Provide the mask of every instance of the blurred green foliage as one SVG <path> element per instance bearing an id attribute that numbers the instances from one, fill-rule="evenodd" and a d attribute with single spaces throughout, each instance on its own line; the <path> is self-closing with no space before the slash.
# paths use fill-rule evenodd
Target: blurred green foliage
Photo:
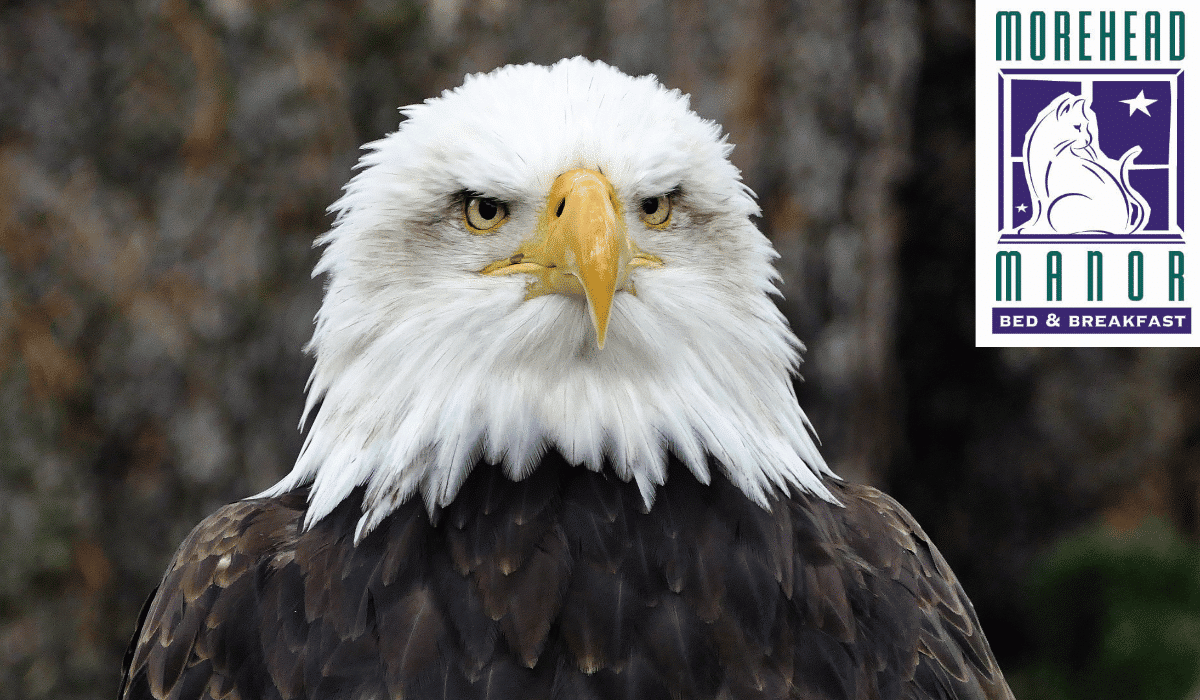
<path id="1" fill-rule="evenodd" d="M 1009 674 L 1015 695 L 1024 700 L 1104 700 L 1171 700 L 1189 697 L 1200 679 L 1200 547 L 1184 538 L 1166 522 L 1151 517 L 1135 530 L 1120 533 L 1108 528 L 1096 528 L 1065 538 L 1033 566 L 1026 594 L 1026 611 L 1034 636 L 1033 663 Z"/>

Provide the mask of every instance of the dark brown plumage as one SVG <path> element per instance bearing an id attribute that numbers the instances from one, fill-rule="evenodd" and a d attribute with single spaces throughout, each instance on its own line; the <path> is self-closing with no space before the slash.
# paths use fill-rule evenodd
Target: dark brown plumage
<path id="1" fill-rule="evenodd" d="M 711 485 L 703 485 L 675 459 L 649 513 L 635 487 L 607 473 L 572 467 L 552 452 L 530 477 L 513 483 L 494 465 L 478 464 L 453 502 L 430 517 L 418 498 L 401 506 L 355 547 L 352 536 L 361 513 L 361 489 L 307 531 L 301 531 L 307 492 L 230 504 L 200 524 L 184 542 L 144 613 L 127 658 L 121 698 L 407 698 L 411 699 L 612 698 L 1011 698 L 968 599 L 939 553 L 909 514 L 892 499 L 869 487 L 829 482 L 844 508 L 804 494 L 775 499 L 769 512 L 749 500 L 713 467 Z"/>

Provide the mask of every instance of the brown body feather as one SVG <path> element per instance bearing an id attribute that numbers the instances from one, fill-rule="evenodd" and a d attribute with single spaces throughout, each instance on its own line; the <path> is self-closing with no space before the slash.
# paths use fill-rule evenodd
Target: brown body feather
<path id="1" fill-rule="evenodd" d="M 830 482 L 843 508 L 804 495 L 777 499 L 769 512 L 751 502 L 714 469 L 711 485 L 704 485 L 675 461 L 648 514 L 635 487 L 611 475 L 568 466 L 553 452 L 529 478 L 513 483 L 495 466 L 478 464 L 452 504 L 430 517 L 418 500 L 405 503 L 355 547 L 352 538 L 361 509 L 361 489 L 308 531 L 302 531 L 306 492 L 231 504 L 204 521 L 187 537 L 147 607 L 127 657 L 121 698 L 231 698 L 585 699 L 720 698 L 1011 698 L 969 602 L 948 566 L 910 515 L 890 498 L 868 487 Z"/>

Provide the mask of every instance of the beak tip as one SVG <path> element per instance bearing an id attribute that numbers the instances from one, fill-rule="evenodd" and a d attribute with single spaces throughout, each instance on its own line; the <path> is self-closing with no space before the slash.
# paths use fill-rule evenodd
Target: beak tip
<path id="1" fill-rule="evenodd" d="M 593 319 L 593 325 L 595 330 L 598 349 L 603 350 L 605 345 L 607 332 L 607 319 L 600 321 L 596 319 Z"/>

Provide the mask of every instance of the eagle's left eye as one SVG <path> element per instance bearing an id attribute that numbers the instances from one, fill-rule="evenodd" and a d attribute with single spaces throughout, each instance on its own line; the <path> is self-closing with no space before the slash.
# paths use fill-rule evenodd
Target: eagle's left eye
<path id="1" fill-rule="evenodd" d="M 661 196 L 645 198 L 641 201 L 639 206 L 640 210 L 639 214 L 642 221 L 648 225 L 654 227 L 662 227 L 666 225 L 669 219 L 671 212 L 671 201 L 669 195 L 659 195 Z"/>
<path id="2" fill-rule="evenodd" d="M 469 229 L 474 233 L 483 233 L 496 228 L 508 218 L 507 206 L 502 202 L 493 198 L 478 196 L 470 196 L 465 199 L 464 206 L 464 218 Z"/>

